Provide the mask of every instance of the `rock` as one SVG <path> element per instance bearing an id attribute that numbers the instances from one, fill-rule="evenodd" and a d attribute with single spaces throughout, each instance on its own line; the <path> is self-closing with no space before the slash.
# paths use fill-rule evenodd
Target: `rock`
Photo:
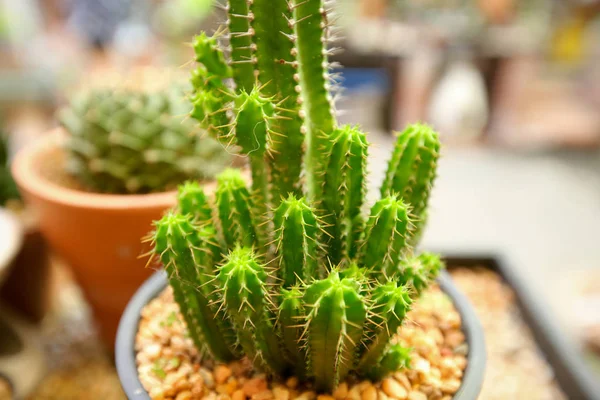
<path id="1" fill-rule="evenodd" d="M 291 389 L 295 389 L 298 385 L 299 382 L 297 377 L 289 377 L 286 382 L 286 386 Z"/>
<path id="2" fill-rule="evenodd" d="M 419 391 L 411 391 L 408 396 L 408 400 L 428 400 L 428 397 L 423 393 Z"/>
<path id="3" fill-rule="evenodd" d="M 400 372 L 396 372 L 394 375 L 394 377 L 398 382 L 402 384 L 402 385 L 405 389 L 410 390 L 411 388 L 411 384 L 408 378 L 404 373 Z"/>
<path id="4" fill-rule="evenodd" d="M 179 392 L 175 398 L 175 400 L 191 400 L 192 398 L 192 392 L 187 390 L 185 391 Z"/>
<path id="5" fill-rule="evenodd" d="M 266 379 L 263 377 L 257 377 L 247 381 L 243 384 L 242 389 L 244 393 L 247 397 L 251 397 L 263 391 L 267 390 L 268 385 Z"/>
<path id="6" fill-rule="evenodd" d="M 207 387 L 212 390 L 215 386 L 215 382 L 214 378 L 212 374 L 208 369 L 204 368 L 200 368 L 198 372 L 201 375 L 205 385 Z"/>
<path id="7" fill-rule="evenodd" d="M 334 391 L 333 393 L 333 397 L 338 400 L 341 400 L 346 398 L 348 393 L 348 386 L 346 382 L 341 382 L 338 386 Z"/>
<path id="8" fill-rule="evenodd" d="M 289 400 L 290 394 L 289 390 L 284 387 L 280 386 L 278 386 L 272 389 L 274 396 L 276 400 Z"/>
<path id="9" fill-rule="evenodd" d="M 244 394 L 243 390 L 239 389 L 238 388 L 231 396 L 231 400 L 245 400 L 246 398 L 245 394 Z"/>
<path id="10" fill-rule="evenodd" d="M 317 397 L 315 392 L 311 391 L 304 391 L 306 392 L 302 392 L 298 397 L 297 395 L 296 400 L 315 400 Z"/>
<path id="11" fill-rule="evenodd" d="M 407 399 L 408 393 L 406 389 L 397 381 L 392 378 L 385 378 L 382 383 L 382 388 L 385 394 L 395 399 Z"/>
<path id="12" fill-rule="evenodd" d="M 453 349 L 454 349 L 465 342 L 465 337 L 463 332 L 458 329 L 454 329 L 446 333 L 445 338 L 445 344 L 449 347 Z"/>
<path id="13" fill-rule="evenodd" d="M 162 346 L 158 343 L 154 343 L 147 346 L 143 349 L 143 351 L 149 360 L 154 360 L 160 356 Z"/>
<path id="14" fill-rule="evenodd" d="M 224 365 L 218 365 L 214 370 L 213 374 L 214 378 L 217 383 L 218 384 L 222 384 L 226 382 L 228 378 L 232 375 L 232 371 L 228 366 Z"/>
<path id="15" fill-rule="evenodd" d="M 333 397 L 329 395 L 318 395 L 317 398 L 317 400 L 335 400 L 334 397 Z"/>
<path id="16" fill-rule="evenodd" d="M 274 398 L 273 392 L 269 390 L 265 390 L 258 393 L 256 394 L 251 397 L 252 400 L 270 400 Z"/>
<path id="17" fill-rule="evenodd" d="M 377 392 L 376 388 L 372 385 L 369 385 L 361 394 L 362 400 L 377 400 Z"/>
<path id="18" fill-rule="evenodd" d="M 389 400 L 389 398 L 382 390 L 378 390 L 378 400 Z"/>
<path id="19" fill-rule="evenodd" d="M 443 393 L 448 394 L 453 394 L 457 392 L 461 384 L 460 380 L 454 379 L 449 379 L 451 380 L 443 381 L 441 386 L 440 388 Z"/>
<path id="20" fill-rule="evenodd" d="M 358 388 L 358 386 L 353 386 L 349 391 L 346 397 L 347 400 L 361 400 L 361 394 Z"/>

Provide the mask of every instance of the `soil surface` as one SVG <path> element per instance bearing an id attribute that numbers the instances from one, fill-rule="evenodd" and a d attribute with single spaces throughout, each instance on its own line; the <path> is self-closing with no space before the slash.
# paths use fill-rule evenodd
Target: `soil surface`
<path id="1" fill-rule="evenodd" d="M 426 292 L 407 316 L 406 321 L 393 340 L 413 349 L 411 366 L 408 370 L 399 371 L 377 383 L 350 378 L 330 394 L 317 394 L 309 384 L 302 384 L 294 377 L 281 381 L 272 380 L 254 371 L 248 359 L 224 365 L 202 360 L 187 333 L 170 288 L 166 290 L 144 308 L 136 341 L 138 370 L 142 384 L 154 400 L 172 399 L 177 400 L 203 399 L 208 400 L 288 400 L 292 399 L 309 400 L 378 400 L 399 399 L 422 400 L 449 400 L 459 388 L 466 365 L 468 348 L 461 330 L 461 319 L 452 302 L 436 285 Z"/>

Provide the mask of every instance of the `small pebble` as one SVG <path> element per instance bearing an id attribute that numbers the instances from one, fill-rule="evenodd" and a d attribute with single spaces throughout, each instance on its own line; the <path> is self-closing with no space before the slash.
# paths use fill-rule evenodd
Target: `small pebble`
<path id="1" fill-rule="evenodd" d="M 244 394 L 243 390 L 239 389 L 238 388 L 231 396 L 231 400 L 245 400 L 246 398 L 245 394 Z"/>
<path id="2" fill-rule="evenodd" d="M 385 393 L 389 396 L 396 399 L 405 399 L 408 397 L 408 393 L 406 389 L 399 383 L 395 380 L 391 378 L 385 378 L 382 383 L 382 388 Z"/>
<path id="3" fill-rule="evenodd" d="M 411 391 L 408 396 L 408 400 L 428 400 L 428 396 L 423 393 L 419 391 Z"/>
<path id="4" fill-rule="evenodd" d="M 361 394 L 362 400 L 377 400 L 377 392 L 376 388 L 372 385 L 369 385 Z"/>
<path id="5" fill-rule="evenodd" d="M 298 378 L 296 377 L 289 377 L 286 382 L 286 386 L 291 389 L 294 389 L 298 386 L 299 382 Z"/>
<path id="6" fill-rule="evenodd" d="M 332 396 L 336 399 L 340 400 L 345 399 L 348 393 L 348 386 L 346 382 L 341 382 L 338 386 L 334 391 Z"/>
<path id="7" fill-rule="evenodd" d="M 219 384 L 225 383 L 230 376 L 232 375 L 232 370 L 227 366 L 223 365 L 219 365 L 217 366 L 216 366 L 213 373 L 215 381 Z"/>
<path id="8" fill-rule="evenodd" d="M 267 389 L 268 386 L 265 378 L 254 378 L 245 382 L 242 387 L 243 392 L 246 396 L 250 397 L 263 391 Z"/>

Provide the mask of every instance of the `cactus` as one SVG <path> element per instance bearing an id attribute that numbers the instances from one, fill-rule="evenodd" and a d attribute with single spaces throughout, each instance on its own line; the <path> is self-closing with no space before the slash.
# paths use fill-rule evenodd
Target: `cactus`
<path id="1" fill-rule="evenodd" d="M 149 92 L 123 88 L 118 90 L 98 89 L 75 96 L 70 107 L 60 112 L 60 120 L 68 134 L 67 147 L 67 171 L 76 178 L 86 189 L 103 193 L 146 193 L 173 189 L 186 179 L 210 179 L 232 161 L 229 156 L 215 140 L 193 133 L 196 129 L 189 122 L 181 123 L 191 105 L 181 99 L 183 91 L 177 88 L 163 92 Z"/>
<path id="2" fill-rule="evenodd" d="M 381 188 L 381 195 L 385 196 L 394 193 L 398 194 L 412 206 L 412 215 L 416 223 L 410 234 L 419 240 L 426 216 L 426 211 L 431 189 L 436 176 L 436 171 L 440 148 L 438 135 L 431 127 L 421 124 L 415 124 L 410 126 L 398 135 L 394 152 L 389 164 L 385 178 Z"/>
<path id="3" fill-rule="evenodd" d="M 181 187 L 175 216 L 184 223 L 183 233 L 193 228 L 201 238 L 211 238 L 197 244 L 188 239 L 180 254 L 201 263 L 196 267 L 210 277 L 201 279 L 196 296 L 212 296 L 208 307 L 198 311 L 208 314 L 199 319 L 185 318 L 191 332 L 206 335 L 224 334 L 217 342 L 204 341 L 214 359 L 224 361 L 230 358 L 219 356 L 222 342 L 234 342 L 229 348 L 232 355 L 245 354 L 256 368 L 278 378 L 294 374 L 304 381 L 312 381 L 319 391 L 330 391 L 350 374 L 377 380 L 409 364 L 410 350 L 391 343 L 413 302 L 435 278 L 443 265 L 436 255 L 414 253 L 436 170 L 439 145 L 437 133 L 421 124 L 412 125 L 399 136 L 379 199 L 371 208 L 370 215 L 364 215 L 368 141 L 358 126 L 336 126 L 328 83 L 329 76 L 326 43 L 329 36 L 328 7 L 322 0 L 229 0 L 227 33 L 220 29 L 214 38 L 201 34 L 193 41 L 198 64 L 192 73 L 194 111 L 190 115 L 224 144 L 236 146 L 248 159 L 252 180 L 250 188 L 237 170 L 227 170 L 220 174 L 214 198 L 208 198 L 196 184 L 187 184 Z M 155 252 L 170 270 L 181 263 L 171 249 L 180 249 L 179 237 L 157 225 Z M 171 279 L 176 298 L 186 316 L 192 291 L 177 279 Z M 197 252 L 203 249 L 216 261 L 215 266 L 207 268 Z M 202 325 L 211 311 L 218 321 L 213 328 Z M 229 38 L 229 53 L 219 46 L 220 37 Z"/>

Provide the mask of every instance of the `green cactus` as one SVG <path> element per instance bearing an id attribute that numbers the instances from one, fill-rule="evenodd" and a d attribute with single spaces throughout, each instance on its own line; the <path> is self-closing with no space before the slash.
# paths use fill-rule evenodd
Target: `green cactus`
<path id="1" fill-rule="evenodd" d="M 340 381 L 344 379 L 356 363 L 356 359 L 358 355 L 357 346 L 362 336 L 367 313 L 367 303 L 360 293 L 361 283 L 351 278 L 341 279 L 338 272 L 333 270 L 326 279 L 317 281 L 308 286 L 303 297 L 303 301 L 310 310 L 306 316 L 310 370 L 318 389 L 331 391 Z"/>
<path id="2" fill-rule="evenodd" d="M 214 198 L 209 198 L 194 184 L 185 184 L 180 191 L 177 217 L 191 225 L 214 261 L 219 259 L 222 251 L 226 258 L 209 269 L 198 255 L 198 269 L 207 274 L 196 291 L 198 296 L 217 296 L 208 303 L 219 307 L 219 322 L 211 332 L 200 322 L 186 318 L 190 332 L 207 335 L 223 332 L 223 341 L 231 341 L 231 332 L 237 340 L 229 347 L 231 355 L 240 352 L 251 360 L 257 368 L 279 378 L 294 374 L 304 381 L 313 381 L 317 390 L 330 391 L 350 374 L 377 380 L 409 364 L 410 350 L 391 343 L 413 302 L 435 278 L 443 264 L 436 255 L 414 253 L 435 174 L 439 145 L 438 135 L 425 125 L 413 124 L 399 137 L 382 190 L 382 198 L 373 204 L 369 216 L 364 215 L 368 143 L 365 134 L 356 126 L 336 126 L 328 83 L 329 68 L 327 64 L 328 9 L 322 0 L 230 0 L 227 7 L 230 50 L 227 54 L 217 45 L 218 41 L 201 34 L 194 42 L 198 66 L 192 73 L 194 111 L 191 116 L 226 145 L 235 145 L 248 159 L 253 185 L 249 188 L 238 170 L 226 170 L 219 176 Z M 180 239 L 157 226 L 156 251 L 172 271 L 174 255 L 164 249 L 180 248 L 167 243 Z M 188 309 L 189 289 L 176 280 L 171 283 L 182 310 Z M 219 356 L 220 343 L 204 342 L 215 359 L 228 360 Z M 189 240 L 181 255 L 196 254 L 197 246 Z"/>
<path id="3" fill-rule="evenodd" d="M 399 194 L 412 208 L 411 214 L 416 223 L 410 234 L 419 238 L 426 218 L 426 211 L 431 189 L 436 176 L 437 162 L 439 157 L 440 147 L 438 135 L 431 127 L 421 124 L 415 124 L 410 126 L 398 135 L 396 146 L 389 164 L 385 178 L 381 188 L 381 195 L 385 196 L 394 193 Z"/>
<path id="4" fill-rule="evenodd" d="M 79 95 L 73 99 L 71 106 L 60 113 L 60 121 L 68 133 L 67 148 L 67 170 L 87 189 L 103 193 L 146 193 L 172 189 L 187 179 L 210 179 L 231 162 L 230 157 L 217 142 L 210 138 L 202 138 L 190 122 L 182 122 L 191 107 L 182 97 L 183 91 L 178 89 L 162 92 L 150 93 L 129 89 L 112 90 L 106 89 L 98 89 Z"/>

